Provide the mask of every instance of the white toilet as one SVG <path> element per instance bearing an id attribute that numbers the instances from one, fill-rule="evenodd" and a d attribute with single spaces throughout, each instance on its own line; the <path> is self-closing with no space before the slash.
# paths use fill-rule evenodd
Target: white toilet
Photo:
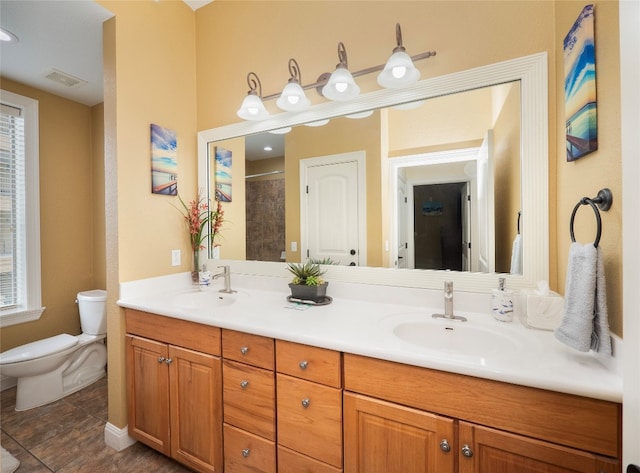
<path id="1" fill-rule="evenodd" d="M 107 352 L 105 343 L 106 331 L 106 290 L 92 290 L 77 293 L 77 301 L 79 308 L 82 334 L 77 336 L 63 334 L 26 344 L 0 353 L 0 373 L 5 376 L 17 378 L 16 410 L 21 411 L 47 404 L 79 390 L 102 378 L 106 374 Z"/>

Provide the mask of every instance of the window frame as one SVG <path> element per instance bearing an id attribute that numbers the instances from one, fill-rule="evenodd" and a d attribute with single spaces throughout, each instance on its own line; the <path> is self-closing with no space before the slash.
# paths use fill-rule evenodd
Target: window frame
<path id="1" fill-rule="evenodd" d="M 42 305 L 41 282 L 41 261 L 39 175 L 39 104 L 38 100 L 0 89 L 0 102 L 21 109 L 24 114 L 25 154 L 25 200 L 25 213 L 24 217 L 25 233 L 24 241 L 25 245 L 26 272 L 24 280 L 24 286 L 23 303 L 16 307 L 0 311 L 0 328 L 39 319 L 45 309 Z"/>

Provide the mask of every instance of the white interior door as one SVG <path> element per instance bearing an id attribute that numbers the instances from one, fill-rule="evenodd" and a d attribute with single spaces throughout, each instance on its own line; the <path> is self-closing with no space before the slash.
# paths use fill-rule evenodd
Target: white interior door
<path id="1" fill-rule="evenodd" d="M 477 205 L 479 228 L 477 243 L 476 247 L 479 267 L 473 269 L 482 272 L 487 272 L 492 273 L 495 269 L 495 241 L 494 230 L 495 226 L 494 203 L 494 183 L 493 160 L 493 139 L 492 130 L 488 130 L 487 134 L 480 148 L 477 163 L 478 180 L 477 187 Z"/>
<path id="2" fill-rule="evenodd" d="M 405 179 L 399 176 L 398 178 L 397 193 L 397 217 L 398 221 L 396 226 L 397 230 L 397 253 L 396 268 L 409 268 L 408 255 L 409 214 L 413 210 L 408 206 L 407 188 L 407 184 Z"/>
<path id="3" fill-rule="evenodd" d="M 354 159 L 353 152 L 348 154 L 314 158 L 301 161 L 301 205 L 301 218 L 302 260 L 310 259 L 321 260 L 329 258 L 338 264 L 355 266 L 366 264 L 363 252 L 365 230 L 363 214 L 364 199 L 361 194 L 363 185 L 361 178 L 364 162 L 359 159 Z"/>

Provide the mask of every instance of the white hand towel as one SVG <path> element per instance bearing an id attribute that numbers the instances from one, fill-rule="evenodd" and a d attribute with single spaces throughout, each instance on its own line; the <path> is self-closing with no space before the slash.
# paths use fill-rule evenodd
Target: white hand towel
<path id="1" fill-rule="evenodd" d="M 0 462 L 1 473 L 12 473 L 19 467 L 20 463 L 17 459 L 10 454 L 7 450 L 0 446 L 1 453 Z"/>
<path id="2" fill-rule="evenodd" d="M 606 287 L 603 260 L 600 248 L 595 248 L 592 243 L 583 245 L 575 242 L 570 247 L 564 300 L 565 304 L 564 315 L 559 327 L 554 332 L 556 338 L 571 347 L 586 353 L 590 349 L 611 355 L 611 344 L 608 323 L 608 315 L 606 301 Z"/>
<path id="3" fill-rule="evenodd" d="M 512 249 L 512 254 L 510 272 L 512 274 L 522 274 L 522 238 L 521 234 L 517 234 L 513 242 Z"/>

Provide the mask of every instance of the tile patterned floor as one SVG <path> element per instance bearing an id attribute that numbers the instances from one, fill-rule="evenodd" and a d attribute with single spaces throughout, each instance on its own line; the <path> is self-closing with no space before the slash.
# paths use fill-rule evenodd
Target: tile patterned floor
<path id="1" fill-rule="evenodd" d="M 103 378 L 89 387 L 48 405 L 20 412 L 15 411 L 16 387 L 2 392 L 0 398 L 0 427 L 1 433 L 0 444 L 22 463 L 16 473 L 136 473 L 140 472 L 169 473 L 187 473 L 191 471 L 170 459 L 139 443 L 119 452 L 107 446 L 104 441 L 104 429 L 107 419 L 107 380 Z"/>

